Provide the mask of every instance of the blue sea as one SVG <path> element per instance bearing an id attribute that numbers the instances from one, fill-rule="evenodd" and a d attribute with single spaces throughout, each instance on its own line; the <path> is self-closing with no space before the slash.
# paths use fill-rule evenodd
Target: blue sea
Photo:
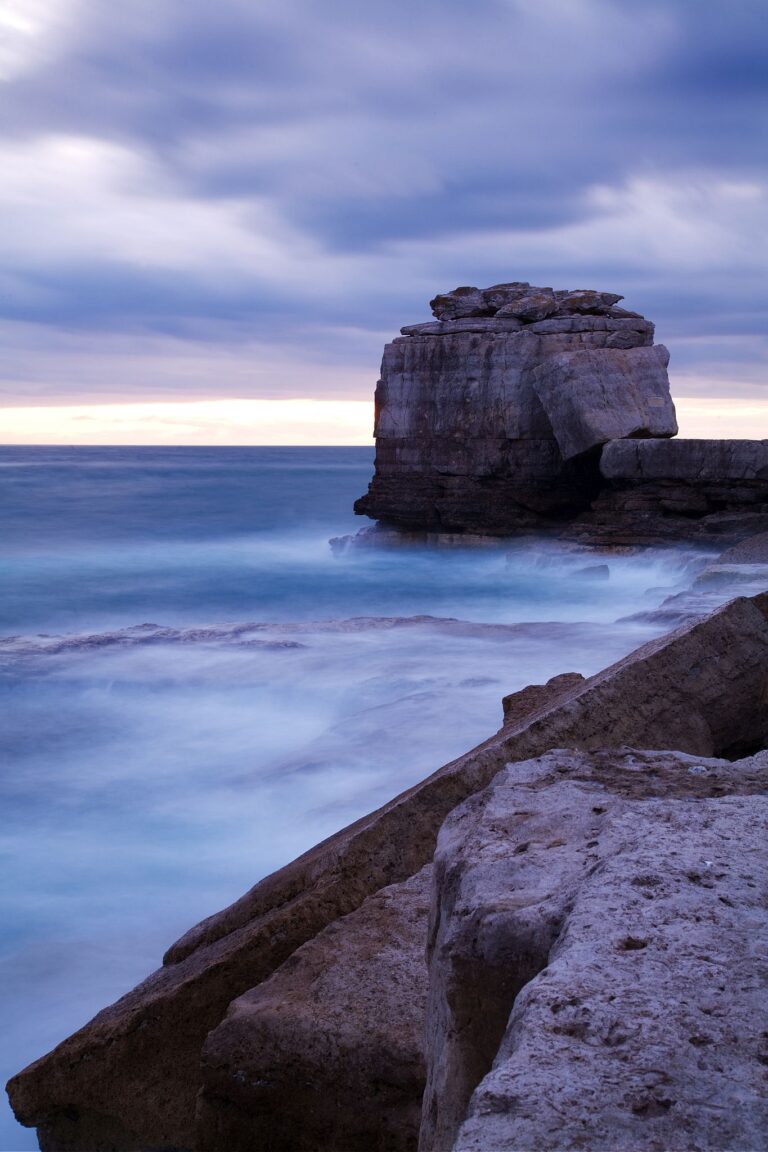
<path id="1" fill-rule="evenodd" d="M 5 1078 L 45 1052 L 157 966 L 163 951 L 181 933 L 314 843 L 395 795 L 499 728 L 503 694 L 564 671 L 595 672 L 658 633 L 661 626 L 622 618 L 654 606 L 690 581 L 691 554 L 677 551 L 603 557 L 544 541 L 520 540 L 495 548 L 363 548 L 334 554 L 327 541 L 362 528 L 351 508 L 372 475 L 372 448 L 40 448 L 0 447 L 0 751 L 2 799 L 3 905 L 0 921 L 1 1068 Z M 7 1108 L 0 1118 L 0 1150 L 36 1149 L 35 1134 L 18 1126 Z"/>

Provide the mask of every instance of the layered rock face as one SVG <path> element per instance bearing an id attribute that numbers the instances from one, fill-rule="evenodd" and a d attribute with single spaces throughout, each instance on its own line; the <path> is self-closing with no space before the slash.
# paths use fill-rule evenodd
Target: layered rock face
<path id="1" fill-rule="evenodd" d="M 506 532 L 556 524 L 589 507 L 602 485 L 596 459 L 601 444 L 620 437 L 670 437 L 677 431 L 667 375 L 668 352 L 653 343 L 654 325 L 639 315 L 617 307 L 620 295 L 590 291 L 556 291 L 516 282 L 486 289 L 462 288 L 431 301 L 436 322 L 406 326 L 401 337 L 386 346 L 376 396 L 377 469 L 368 494 L 356 503 L 356 512 L 400 526 L 437 531 Z"/>
<path id="2" fill-rule="evenodd" d="M 334 922 L 295 953 L 271 978 L 233 1002 L 224 1021 L 208 1037 L 203 1052 L 204 1093 L 198 1103 L 196 1152 L 251 1152 L 255 1132 L 271 1152 L 314 1152 L 322 1148 L 361 1152 L 393 1152 L 414 1145 L 426 1078 L 423 1033 L 429 979 L 424 961 L 425 929 L 431 894 L 432 866 L 428 865 L 413 877 L 369 896 L 358 910 Z"/>
<path id="3" fill-rule="evenodd" d="M 683 539 L 702 541 L 720 538 L 740 539 L 768 530 L 768 441 L 691 440 L 645 441 L 616 440 L 603 447 L 599 467 L 604 484 L 589 513 L 576 520 L 567 533 L 574 538 L 609 543 L 653 543 Z"/>
<path id="4" fill-rule="evenodd" d="M 403 327 L 402 336 L 386 346 L 376 394 L 376 467 L 368 493 L 355 503 L 355 511 L 390 525 L 419 532 L 500 535 L 542 529 L 591 543 L 652 544 L 675 540 L 735 540 L 768 529 L 768 441 L 669 441 L 678 432 L 667 378 L 668 350 L 653 344 L 654 325 L 641 316 L 618 307 L 619 295 L 593 291 L 556 291 L 516 282 L 485 289 L 459 288 L 431 301 L 436 321 Z"/>
<path id="5" fill-rule="evenodd" d="M 588 681 L 570 673 L 505 700 L 505 725 L 493 738 L 264 880 L 229 908 L 198 925 L 169 950 L 162 968 L 60 1046 L 14 1078 L 8 1090 L 20 1121 L 38 1129 L 41 1148 L 49 1152 L 162 1152 L 198 1149 L 314 1149 L 318 1152 L 414 1152 L 425 1068 L 430 1069 L 429 1114 L 443 1115 L 445 1093 L 435 1078 L 436 1052 L 450 1043 L 434 1022 L 448 1017 L 433 1006 L 428 1047 L 420 1049 L 426 1002 L 442 1003 L 437 982 L 451 966 L 434 930 L 431 972 L 420 966 L 427 940 L 428 871 L 440 827 L 452 811 L 505 772 L 513 780 L 520 762 L 540 757 L 555 747 L 590 752 L 613 747 L 672 748 L 696 757 L 745 757 L 768 743 L 768 595 L 741 599 L 648 645 Z M 608 860 L 614 843 L 629 852 L 631 842 L 576 834 L 609 792 L 629 800 L 626 766 L 612 769 L 610 758 L 588 767 L 577 756 L 566 776 L 587 789 L 590 813 L 558 797 L 560 824 L 542 846 L 532 832 L 516 839 L 519 823 L 531 815 L 535 794 L 559 782 L 550 762 L 532 784 L 526 768 L 520 782 L 529 790 L 500 825 L 513 858 L 543 861 L 539 888 L 586 892 L 591 875 L 579 870 L 596 844 Z M 486 1074 L 506 1031 L 498 1011 L 500 978 L 514 998 L 520 984 L 537 978 L 546 941 L 565 947 L 552 922 L 538 941 L 509 959 L 512 984 L 494 959 L 481 983 L 478 1013 L 489 1007 L 481 1054 L 461 1080 L 465 1102 Z M 720 889 L 745 927 L 741 937 L 729 927 L 733 963 L 752 973 L 752 925 L 741 887 Z M 634 791 L 645 802 L 672 797 L 671 785 L 652 762 L 640 759 Z M 607 998 L 611 971 L 600 949 L 610 918 L 594 915 L 583 955 L 598 966 Z M 514 886 L 494 913 L 476 889 L 484 924 L 497 920 L 503 942 L 507 912 L 521 905 L 521 886 Z M 725 767 L 702 778 L 711 792 L 684 793 L 688 798 L 739 798 Z M 754 1113 L 750 1087 L 742 1099 L 743 1137 L 730 1145 L 746 1149 Z M 448 902 L 440 879 L 431 897 L 447 925 Z M 531 1147 L 601 1147 L 600 1142 L 546 1144 L 545 1134 Z M 645 1066 L 638 1046 L 625 1048 L 632 1068 Z M 640 929 L 621 919 L 620 933 L 641 938 Z M 670 821 L 669 858 L 682 823 Z M 666 835 L 662 812 L 652 818 L 659 837 Z M 487 1102 L 470 1112 L 470 1120 L 485 1113 Z M 651 1118 L 662 1104 L 648 1096 Z M 551 907 L 559 917 L 562 899 L 554 895 Z M 710 922 L 709 904 L 695 914 Z M 508 850 L 492 846 L 488 861 Z M 454 1113 L 446 1132 L 465 1118 Z M 604 906 L 622 910 L 612 894 Z M 707 839 L 706 859 L 717 859 Z M 477 987 L 476 968 L 466 978 Z"/>

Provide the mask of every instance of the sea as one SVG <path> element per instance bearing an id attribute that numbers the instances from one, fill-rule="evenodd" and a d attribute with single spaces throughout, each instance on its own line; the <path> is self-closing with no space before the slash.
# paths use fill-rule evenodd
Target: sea
<path id="1" fill-rule="evenodd" d="M 47 1051 L 158 966 L 163 951 L 183 932 L 321 839 L 378 806 L 493 733 L 502 723 L 501 696 L 564 671 L 594 673 L 664 630 L 652 610 L 687 584 L 702 558 L 682 549 L 606 556 L 531 537 L 491 548 L 422 546 L 332 549 L 329 542 L 364 526 L 351 510 L 373 473 L 372 448 L 95 448 L 1 447 L 0 452 L 0 732 L 3 877 L 0 923 L 0 1065 L 5 1079 Z M 1 1152 L 37 1148 L 34 1132 L 19 1127 L 6 1105 L 0 1117 Z"/>

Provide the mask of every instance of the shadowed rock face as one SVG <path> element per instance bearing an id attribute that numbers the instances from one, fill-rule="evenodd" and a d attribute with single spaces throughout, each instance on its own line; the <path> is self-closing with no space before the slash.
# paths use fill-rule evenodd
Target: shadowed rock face
<path id="1" fill-rule="evenodd" d="M 764 957 L 761 952 L 768 916 L 761 894 L 768 879 L 768 752 L 733 763 L 664 752 L 606 751 L 590 754 L 559 750 L 527 763 L 510 764 L 485 790 L 451 814 L 438 839 L 430 941 L 429 1071 L 420 1152 L 518 1152 L 522 1149 L 650 1150 L 681 1148 L 757 1150 L 763 1146 L 768 1107 L 765 1091 L 766 1027 Z"/>
<path id="2" fill-rule="evenodd" d="M 357 910 L 373 892 L 408 879 L 431 861 L 439 826 L 457 805 L 487 785 L 506 763 L 538 756 L 555 746 L 594 750 L 615 745 L 674 748 L 699 756 L 731 755 L 746 742 L 762 748 L 768 738 L 766 683 L 768 676 L 768 596 L 736 600 L 711 615 L 645 647 L 588 681 L 557 679 L 517 704 L 507 701 L 508 723 L 497 735 L 372 814 L 350 826 L 256 886 L 233 905 L 198 925 L 169 950 L 163 967 L 52 1052 L 15 1077 L 8 1086 L 13 1106 L 22 1123 L 38 1127 L 42 1146 L 50 1152 L 127 1152 L 138 1149 L 192 1149 L 196 1140 L 196 1098 L 202 1082 L 201 1055 L 207 1036 L 221 1023 L 231 1002 L 261 984 L 304 944 L 337 919 Z M 223 1099 L 220 1079 L 213 1094 Z"/>
<path id="3" fill-rule="evenodd" d="M 367 495 L 356 503 L 356 512 L 418 530 L 499 533 L 556 525 L 587 509 L 601 487 L 596 452 L 608 440 L 629 435 L 670 436 L 677 431 L 666 370 L 668 355 L 663 347 L 653 348 L 653 325 L 638 315 L 614 307 L 619 295 L 592 291 L 560 292 L 516 282 L 487 289 L 463 288 L 436 298 L 432 304 L 437 321 L 403 327 L 403 335 L 386 346 L 376 396 L 377 470 Z"/>
<path id="4" fill-rule="evenodd" d="M 670 437 L 678 431 L 666 375 L 669 354 L 662 345 L 650 348 L 638 348 L 631 352 L 610 347 L 597 351 L 588 349 L 561 353 L 549 358 L 533 372 L 533 387 L 547 414 L 563 458 L 569 460 L 605 442 L 631 437 Z"/>
<path id="5" fill-rule="evenodd" d="M 765 441 L 669 441 L 678 431 L 667 375 L 668 350 L 653 345 L 654 325 L 636 313 L 617 307 L 618 294 L 587 290 L 554 290 L 514 281 L 487 289 L 464 287 L 433 299 L 434 321 L 409 325 L 385 349 L 375 397 L 376 465 L 368 492 L 355 503 L 355 512 L 413 532 L 503 536 L 537 529 L 589 543 L 628 545 L 711 540 L 734 541 L 768 529 L 768 466 Z"/>
<path id="6" fill-rule="evenodd" d="M 616 440 L 604 446 L 599 465 L 604 484 L 590 511 L 576 520 L 568 532 L 573 538 L 609 543 L 654 543 L 683 539 L 701 542 L 720 538 L 739 540 L 768 530 L 768 440 Z"/>
<path id="7" fill-rule="evenodd" d="M 203 1092 L 198 1103 L 197 1152 L 250 1152 L 256 1146 L 284 1152 L 413 1152 L 417 1143 L 425 1076 L 423 1029 L 427 999 L 426 936 L 432 869 L 430 864 L 407 881 L 384 889 L 366 899 L 358 910 L 332 924 L 296 952 L 271 978 L 233 1002 L 224 1021 L 209 1036 L 203 1052 Z"/>

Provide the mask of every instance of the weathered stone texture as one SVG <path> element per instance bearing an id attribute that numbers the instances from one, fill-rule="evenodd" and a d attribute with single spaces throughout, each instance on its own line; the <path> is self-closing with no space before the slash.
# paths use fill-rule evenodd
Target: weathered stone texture
<path id="1" fill-rule="evenodd" d="M 629 350 L 606 349 L 599 351 L 583 350 L 562 352 L 548 358 L 532 372 L 533 387 L 550 422 L 562 456 L 566 460 L 613 440 L 625 437 L 672 437 L 678 430 L 667 375 L 669 355 L 663 345 Z"/>
<path id="2" fill-rule="evenodd" d="M 601 473 L 607 479 L 622 483 L 660 481 L 689 483 L 709 482 L 715 484 L 722 481 L 751 483 L 768 480 L 768 440 L 680 440 L 672 442 L 617 442 L 606 446 L 601 457 Z"/>
<path id="3" fill-rule="evenodd" d="M 268 978 L 295 950 L 382 887 L 408 879 L 430 861 L 440 825 L 454 807 L 487 784 L 506 762 L 538 756 L 555 746 L 593 750 L 618 744 L 679 749 L 700 756 L 745 754 L 744 742 L 760 748 L 768 738 L 766 679 L 768 675 L 768 596 L 736 600 L 708 617 L 648 645 L 595 677 L 529 696 L 530 710 L 507 703 L 508 724 L 494 737 L 381 808 L 342 831 L 260 883 L 237 902 L 190 931 L 168 951 L 165 966 L 49 1054 L 15 1077 L 8 1086 L 13 1106 L 22 1123 L 40 1127 L 45 1149 L 96 1152 L 136 1149 L 191 1149 L 195 1142 L 195 1101 L 201 1081 L 200 1060 L 205 1037 L 221 1022 L 231 1001 Z"/>
<path id="4" fill-rule="evenodd" d="M 768 529 L 768 467 L 765 441 L 682 441 L 667 445 L 678 430 L 667 377 L 668 350 L 653 344 L 655 326 L 639 314 L 616 306 L 620 295 L 592 290 L 555 290 L 514 282 L 486 289 L 462 288 L 434 299 L 435 321 L 402 327 L 402 335 L 386 346 L 376 396 L 376 465 L 369 491 L 355 503 L 355 512 L 415 532 L 498 536 L 539 530 L 586 542 L 610 545 L 654 544 L 715 537 L 726 543 Z"/>
<path id="5" fill-rule="evenodd" d="M 376 472 L 368 492 L 355 506 L 358 513 L 406 527 L 434 531 L 501 534 L 538 527 L 553 528 L 588 508 L 601 486 L 596 461 L 587 452 L 619 435 L 670 435 L 675 429 L 663 348 L 653 349 L 653 325 L 641 317 L 613 307 L 618 295 L 588 291 L 558 292 L 517 282 L 485 289 L 462 288 L 432 301 L 436 321 L 403 327 L 403 335 L 386 346 L 375 400 Z"/>
<path id="6" fill-rule="evenodd" d="M 768 875 L 768 752 L 733 763 L 666 752 L 604 751 L 589 755 L 560 749 L 531 762 L 511 765 L 449 817 L 438 840 L 430 939 L 429 1078 L 424 1107 L 420 1152 L 507 1152 L 588 1149 L 598 1152 L 687 1149 L 759 1151 L 766 1132 L 766 932 L 768 916 L 762 897 Z"/>
<path id="7" fill-rule="evenodd" d="M 275 1152 L 412 1152 L 417 1143 L 425 1076 L 423 1024 L 427 1000 L 426 937 L 432 869 L 430 864 L 409 880 L 371 895 L 357 911 L 335 922 L 292 955 L 271 978 L 233 1002 L 224 1021 L 209 1036 L 203 1052 L 203 1092 L 198 1104 L 197 1152 L 250 1152 L 256 1146 Z"/>
<path id="8" fill-rule="evenodd" d="M 617 440 L 604 446 L 599 466 L 604 483 L 590 511 L 577 518 L 567 533 L 575 539 L 613 543 L 653 543 L 686 539 L 697 542 L 738 540 L 768 530 L 768 441 L 666 440 Z"/>

